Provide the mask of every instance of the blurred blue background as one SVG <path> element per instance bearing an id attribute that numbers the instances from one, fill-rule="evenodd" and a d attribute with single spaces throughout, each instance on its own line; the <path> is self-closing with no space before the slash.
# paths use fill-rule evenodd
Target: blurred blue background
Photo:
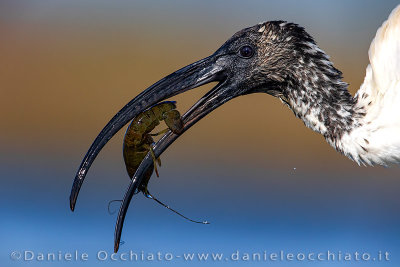
<path id="1" fill-rule="evenodd" d="M 104 249 L 111 256 L 116 215 L 108 215 L 107 202 L 122 197 L 128 184 L 122 158 L 122 131 L 111 140 L 95 161 L 80 192 L 75 213 L 69 211 L 69 193 L 76 170 L 94 138 L 113 115 L 127 102 L 148 86 L 175 70 L 212 53 L 236 31 L 262 21 L 280 19 L 296 22 L 305 27 L 343 72 L 353 95 L 362 82 L 368 62 L 367 51 L 377 29 L 396 5 L 396 1 L 121 1 L 0 1 L 0 54 L 1 126 L 0 142 L 1 194 L 0 266 L 68 266 L 117 265 L 232 266 L 302 266 L 311 264 L 307 261 L 190 261 L 179 259 L 171 261 L 98 261 L 95 254 Z M 267 95 L 253 95 L 235 99 L 214 112 L 187 132 L 163 154 L 159 180 L 153 177 L 150 183 L 151 193 L 191 218 L 210 220 L 210 226 L 189 223 L 141 195 L 135 197 L 126 218 L 120 252 L 169 253 L 176 255 L 207 252 L 222 253 L 229 257 L 233 252 L 248 253 L 289 253 L 350 252 L 369 252 L 374 258 L 379 251 L 389 252 L 390 261 L 351 261 L 313 262 L 317 266 L 400 266 L 399 168 L 361 167 L 336 152 L 326 144 L 322 137 L 308 129 L 280 102 Z M 40 253 L 89 253 L 88 261 L 34 261 L 12 260 L 9 254 L 27 250 Z M 207 86 L 174 98 L 182 112 L 186 110 L 211 87 Z"/>

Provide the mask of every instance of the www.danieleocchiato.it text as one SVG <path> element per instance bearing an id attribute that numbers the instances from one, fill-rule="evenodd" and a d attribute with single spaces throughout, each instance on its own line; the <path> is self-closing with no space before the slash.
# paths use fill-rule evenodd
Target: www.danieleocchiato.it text
<path id="1" fill-rule="evenodd" d="M 94 253 L 83 252 L 77 250 L 73 251 L 41 252 L 30 250 L 24 250 L 22 251 L 14 251 L 10 253 L 11 260 L 16 261 L 51 262 L 70 261 L 130 261 L 134 262 L 163 261 L 231 261 L 253 262 L 298 261 L 308 261 L 312 262 L 316 261 L 325 262 L 323 261 L 336 262 L 364 262 L 368 261 L 375 262 L 383 262 L 390 261 L 390 253 L 386 251 L 367 252 L 363 251 L 356 251 L 348 252 L 336 251 L 302 252 L 289 252 L 281 250 L 277 252 L 270 252 L 266 251 L 256 252 L 243 252 L 238 250 L 230 253 L 216 252 L 185 252 L 181 253 L 163 252 L 160 251 L 156 252 L 135 251 L 131 250 L 117 254 L 108 252 L 104 250 L 100 250 Z"/>

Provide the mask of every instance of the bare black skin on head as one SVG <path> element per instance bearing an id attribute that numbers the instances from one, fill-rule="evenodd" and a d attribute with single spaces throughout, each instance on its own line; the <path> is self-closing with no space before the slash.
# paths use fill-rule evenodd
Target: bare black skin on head
<path id="1" fill-rule="evenodd" d="M 282 21 L 272 21 L 253 26 L 242 30 L 236 33 L 213 54 L 206 58 L 189 65 L 169 75 L 148 88 L 132 100 L 113 117 L 96 138 L 83 160 L 75 178 L 70 197 L 70 206 L 73 211 L 78 194 L 87 172 L 95 158 L 102 148 L 114 134 L 133 118 L 149 107 L 168 98 L 210 82 L 219 82 L 216 86 L 202 98 L 183 116 L 184 126 L 182 133 L 176 134 L 169 132 L 158 142 L 155 151 L 157 158 L 175 140 L 184 132 L 202 118 L 224 103 L 238 96 L 254 93 L 266 93 L 279 98 L 290 107 L 296 116 L 302 119 L 307 126 L 321 133 L 329 141 L 335 145 L 335 140 L 358 125 L 358 118 L 364 115 L 363 110 L 356 110 L 355 105 L 356 101 L 347 90 L 347 84 L 342 81 L 342 75 L 340 71 L 334 68 L 327 55 L 317 47 L 315 42 L 309 34 L 301 27 L 295 24 Z M 118 217 L 115 235 L 115 251 L 117 251 L 123 223 L 126 212 L 133 194 L 140 184 L 144 174 L 151 165 L 151 161 L 148 154 L 135 174 L 125 195 Z M 251 47 L 253 53 L 249 56 L 245 56 L 241 52 L 244 46 Z"/>

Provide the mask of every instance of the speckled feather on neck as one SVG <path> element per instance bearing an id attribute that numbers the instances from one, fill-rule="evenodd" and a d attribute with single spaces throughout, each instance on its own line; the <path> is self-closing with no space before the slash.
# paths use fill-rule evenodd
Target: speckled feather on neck
<path id="1" fill-rule="evenodd" d="M 362 126 L 362 119 L 365 115 L 365 111 L 364 107 L 357 105 L 358 97 L 353 97 L 349 92 L 347 88 L 348 84 L 342 81 L 342 73 L 334 67 L 328 56 L 311 41 L 305 44 L 305 52 L 300 60 L 289 67 L 292 72 L 288 78 L 286 87 L 279 98 L 287 104 L 298 118 L 302 119 L 305 125 L 313 130 L 322 134 L 328 142 L 340 152 L 345 153 L 340 143 L 342 136 L 349 133 L 356 128 Z"/>
<path id="2" fill-rule="evenodd" d="M 369 57 L 370 63 L 367 67 L 364 82 L 353 98 L 348 91 L 346 83 L 342 81 L 342 73 L 335 68 L 329 58 L 316 44 L 312 37 L 301 27 L 296 24 L 279 21 L 260 23 L 257 28 L 260 35 L 262 59 L 257 62 L 259 67 L 255 79 L 264 79 L 269 81 L 269 88 L 276 87 L 266 92 L 279 98 L 311 129 L 322 134 L 331 146 L 359 164 L 367 165 L 400 163 L 400 50 L 400 5 L 392 11 L 389 17 L 378 30 L 369 50 Z"/>
<path id="3" fill-rule="evenodd" d="M 271 93 L 281 99 L 307 127 L 322 134 L 330 145 L 353 160 L 360 164 L 373 164 L 372 160 L 363 157 L 359 151 L 368 152 L 368 141 L 366 137 L 352 143 L 353 148 L 342 142 L 344 136 L 349 137 L 354 130 L 363 126 L 363 119 L 366 114 L 366 107 L 358 102 L 358 96 L 353 97 L 347 89 L 348 85 L 342 81 L 342 73 L 334 67 L 328 56 L 316 44 L 312 37 L 296 24 L 278 21 L 263 23 L 264 42 L 277 43 L 281 45 L 275 47 L 275 51 L 281 49 L 285 54 L 289 53 L 284 62 L 279 61 L 273 62 L 274 67 L 269 67 L 267 75 L 274 75 L 273 79 L 279 82 L 278 90 Z M 281 68 L 283 63 L 287 68 Z M 282 45 L 283 41 L 287 43 Z"/>

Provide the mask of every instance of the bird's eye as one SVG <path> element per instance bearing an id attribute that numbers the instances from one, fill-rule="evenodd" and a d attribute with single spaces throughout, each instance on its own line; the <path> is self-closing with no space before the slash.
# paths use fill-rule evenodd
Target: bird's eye
<path id="1" fill-rule="evenodd" d="M 247 45 L 243 46 L 239 49 L 239 55 L 244 58 L 251 58 L 254 54 L 254 50 L 251 46 Z"/>

